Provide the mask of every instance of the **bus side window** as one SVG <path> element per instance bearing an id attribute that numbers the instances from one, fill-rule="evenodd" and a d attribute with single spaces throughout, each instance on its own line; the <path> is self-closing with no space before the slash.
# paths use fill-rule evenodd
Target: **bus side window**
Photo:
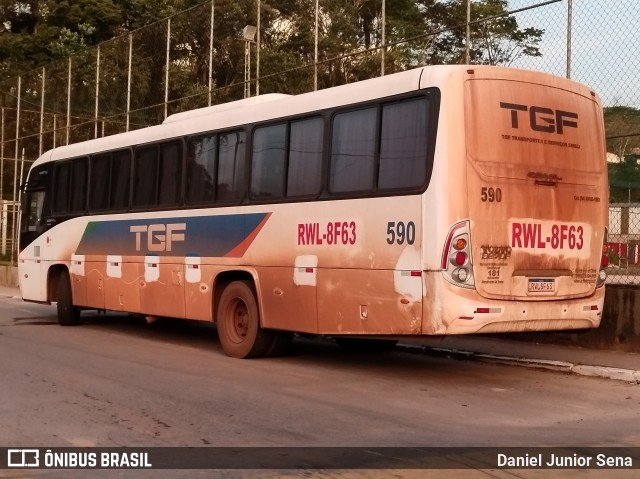
<path id="1" fill-rule="evenodd" d="M 72 161 L 72 176 L 70 198 L 70 212 L 75 213 L 81 213 L 86 210 L 88 171 L 88 162 L 87 158 L 79 158 Z"/>
<path id="2" fill-rule="evenodd" d="M 323 140 L 323 119 L 318 117 L 301 120 L 292 121 L 290 125 L 289 156 L 287 179 L 287 197 L 316 195 L 320 191 L 322 176 Z"/>
<path id="3" fill-rule="evenodd" d="M 242 199 L 245 189 L 245 151 L 246 143 L 245 134 L 242 130 L 219 135 L 218 171 L 217 180 L 216 200 L 223 202 L 236 201 Z"/>
<path id="4" fill-rule="evenodd" d="M 111 153 L 104 155 L 96 155 L 91 158 L 90 179 L 89 207 L 90 211 L 98 211 L 107 209 L 109 206 L 110 170 Z"/>
<path id="5" fill-rule="evenodd" d="M 185 199 L 188 204 L 200 204 L 209 203 L 214 200 L 217 163 L 218 138 L 216 134 L 209 136 L 189 139 L 187 146 L 186 179 L 186 186 Z"/>
<path id="6" fill-rule="evenodd" d="M 382 119 L 378 189 L 397 189 L 418 187 L 424 184 L 427 167 L 427 140 L 429 109 L 429 104 L 427 98 L 420 98 L 384 104 L 382 108 Z"/>
<path id="7" fill-rule="evenodd" d="M 126 209 L 129 205 L 129 190 L 131 174 L 131 150 L 124 150 L 113 153 L 111 163 L 110 179 L 111 183 L 110 188 L 110 208 L 115 210 L 122 209 Z"/>
<path id="8" fill-rule="evenodd" d="M 54 214 L 64 214 L 68 212 L 69 208 L 69 197 L 71 182 L 71 162 L 56 163 L 53 171 L 54 175 L 53 184 L 53 207 L 52 209 Z"/>
<path id="9" fill-rule="evenodd" d="M 158 145 L 137 148 L 135 152 L 134 175 L 134 186 L 133 206 L 137 208 L 151 207 L 157 205 L 157 188 L 158 166 Z"/>
<path id="10" fill-rule="evenodd" d="M 368 108 L 336 114 L 332 123 L 332 139 L 329 187 L 331 193 L 352 192 L 361 192 L 373 190 L 374 184 L 375 160 L 377 133 L 377 107 Z"/>
<path id="11" fill-rule="evenodd" d="M 280 198 L 284 197 L 284 174 L 286 158 L 287 123 L 274 125 L 258 128 L 254 131 L 252 146 L 251 189 L 251 196 L 256 199 Z"/>
<path id="12" fill-rule="evenodd" d="M 177 206 L 180 201 L 181 173 L 182 167 L 182 145 L 181 141 L 176 141 L 160 145 L 160 153 L 158 179 L 158 204 L 164 206 Z"/>

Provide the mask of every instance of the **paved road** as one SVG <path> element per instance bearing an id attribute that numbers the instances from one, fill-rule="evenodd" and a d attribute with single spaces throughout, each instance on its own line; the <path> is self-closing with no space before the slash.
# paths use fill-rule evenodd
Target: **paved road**
<path id="1" fill-rule="evenodd" d="M 84 446 L 447 446 L 637 446 L 640 442 L 640 387 L 622 382 L 520 368 L 395 352 L 378 357 L 347 354 L 325 340 L 296 339 L 293 355 L 285 358 L 241 361 L 223 356 L 215 329 L 206 325 L 180 322 L 147 323 L 121 315 L 89 316 L 83 326 L 66 328 L 57 326 L 53 307 L 28 304 L 12 298 L 0 298 L 0 445 L 53 447 Z M 92 471 L 91 477 L 193 477 L 194 471 L 155 471 L 147 476 L 128 471 Z M 35 471 L 26 476 L 11 471 L 7 477 L 88 477 L 82 474 Z M 253 477 L 275 473 L 230 471 L 214 475 L 209 470 L 198 477 Z M 325 477 L 389 477 L 390 471 L 375 475 L 352 472 L 326 472 Z M 405 471 L 400 477 L 444 477 L 434 472 Z M 559 475 L 528 475 L 520 472 L 515 477 L 574 477 L 572 471 Z M 617 471 L 615 477 L 634 477 L 633 471 Z M 473 471 L 459 471 L 456 477 L 472 477 Z M 597 471 L 593 477 L 614 477 Z"/>

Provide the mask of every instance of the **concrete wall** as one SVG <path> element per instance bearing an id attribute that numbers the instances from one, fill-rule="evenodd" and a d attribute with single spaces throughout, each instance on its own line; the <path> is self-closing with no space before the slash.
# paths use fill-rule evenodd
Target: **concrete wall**
<path id="1" fill-rule="evenodd" d="M 4 265 L 0 265 L 0 286 L 18 287 L 18 276 L 17 267 L 15 266 Z"/>
<path id="2" fill-rule="evenodd" d="M 581 346 L 605 349 L 640 352 L 640 288 L 632 286 L 606 286 L 606 293 L 602 320 L 599 329 L 570 334 L 566 333 L 553 333 L 560 339 L 564 339 L 564 335 L 574 344 Z"/>
<path id="3" fill-rule="evenodd" d="M 602 320 L 599 328 L 595 330 L 560 332 L 526 333 L 507 335 L 511 338 L 520 340 L 581 346 L 591 348 L 640 352 L 640 288 L 631 286 L 607 286 Z M 0 286 L 7 286 L 18 287 L 17 266 L 0 265 Z"/>
<path id="4" fill-rule="evenodd" d="M 602 320 L 599 328 L 591 330 L 581 330 L 562 332 L 521 333 L 506 335 L 511 339 L 544 343 L 580 346 L 585 348 L 640 352 L 640 286 L 606 286 L 606 292 Z"/>

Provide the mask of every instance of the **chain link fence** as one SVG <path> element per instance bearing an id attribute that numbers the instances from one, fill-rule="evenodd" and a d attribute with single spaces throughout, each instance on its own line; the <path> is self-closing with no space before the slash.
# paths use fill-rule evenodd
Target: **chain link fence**
<path id="1" fill-rule="evenodd" d="M 296 2 L 212 0 L 151 25 L 74 54 L 68 58 L 0 82 L 0 196 L 2 219 L 2 255 L 15 260 L 15 237 L 19 188 L 31 163 L 45 151 L 54 147 L 158 124 L 173 113 L 272 92 L 297 94 L 425 65 L 454 63 L 497 64 L 539 70 L 585 82 L 600 94 L 606 108 L 605 113 L 611 204 L 609 226 L 611 282 L 640 284 L 640 96 L 640 61 L 634 37 L 640 23 L 640 3 L 633 0 L 443 0 L 436 2 L 389 1 L 339 2 L 332 0 L 300 0 Z"/>

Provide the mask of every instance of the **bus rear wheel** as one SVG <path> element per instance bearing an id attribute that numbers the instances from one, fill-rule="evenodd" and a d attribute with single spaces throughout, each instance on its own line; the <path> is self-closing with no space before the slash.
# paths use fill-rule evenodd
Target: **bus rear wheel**
<path id="1" fill-rule="evenodd" d="M 71 326 L 79 324 L 80 320 L 80 309 L 73 305 L 71 282 L 69 274 L 67 270 L 64 270 L 60 275 L 57 286 L 57 314 L 59 324 L 63 326 Z"/>
<path id="2" fill-rule="evenodd" d="M 255 293 L 250 283 L 243 281 L 234 281 L 226 286 L 220 297 L 217 312 L 217 326 L 220 342 L 223 350 L 228 356 L 242 359 L 255 358 L 265 356 L 273 342 L 273 336 L 271 332 L 261 328 L 259 312 Z"/>

